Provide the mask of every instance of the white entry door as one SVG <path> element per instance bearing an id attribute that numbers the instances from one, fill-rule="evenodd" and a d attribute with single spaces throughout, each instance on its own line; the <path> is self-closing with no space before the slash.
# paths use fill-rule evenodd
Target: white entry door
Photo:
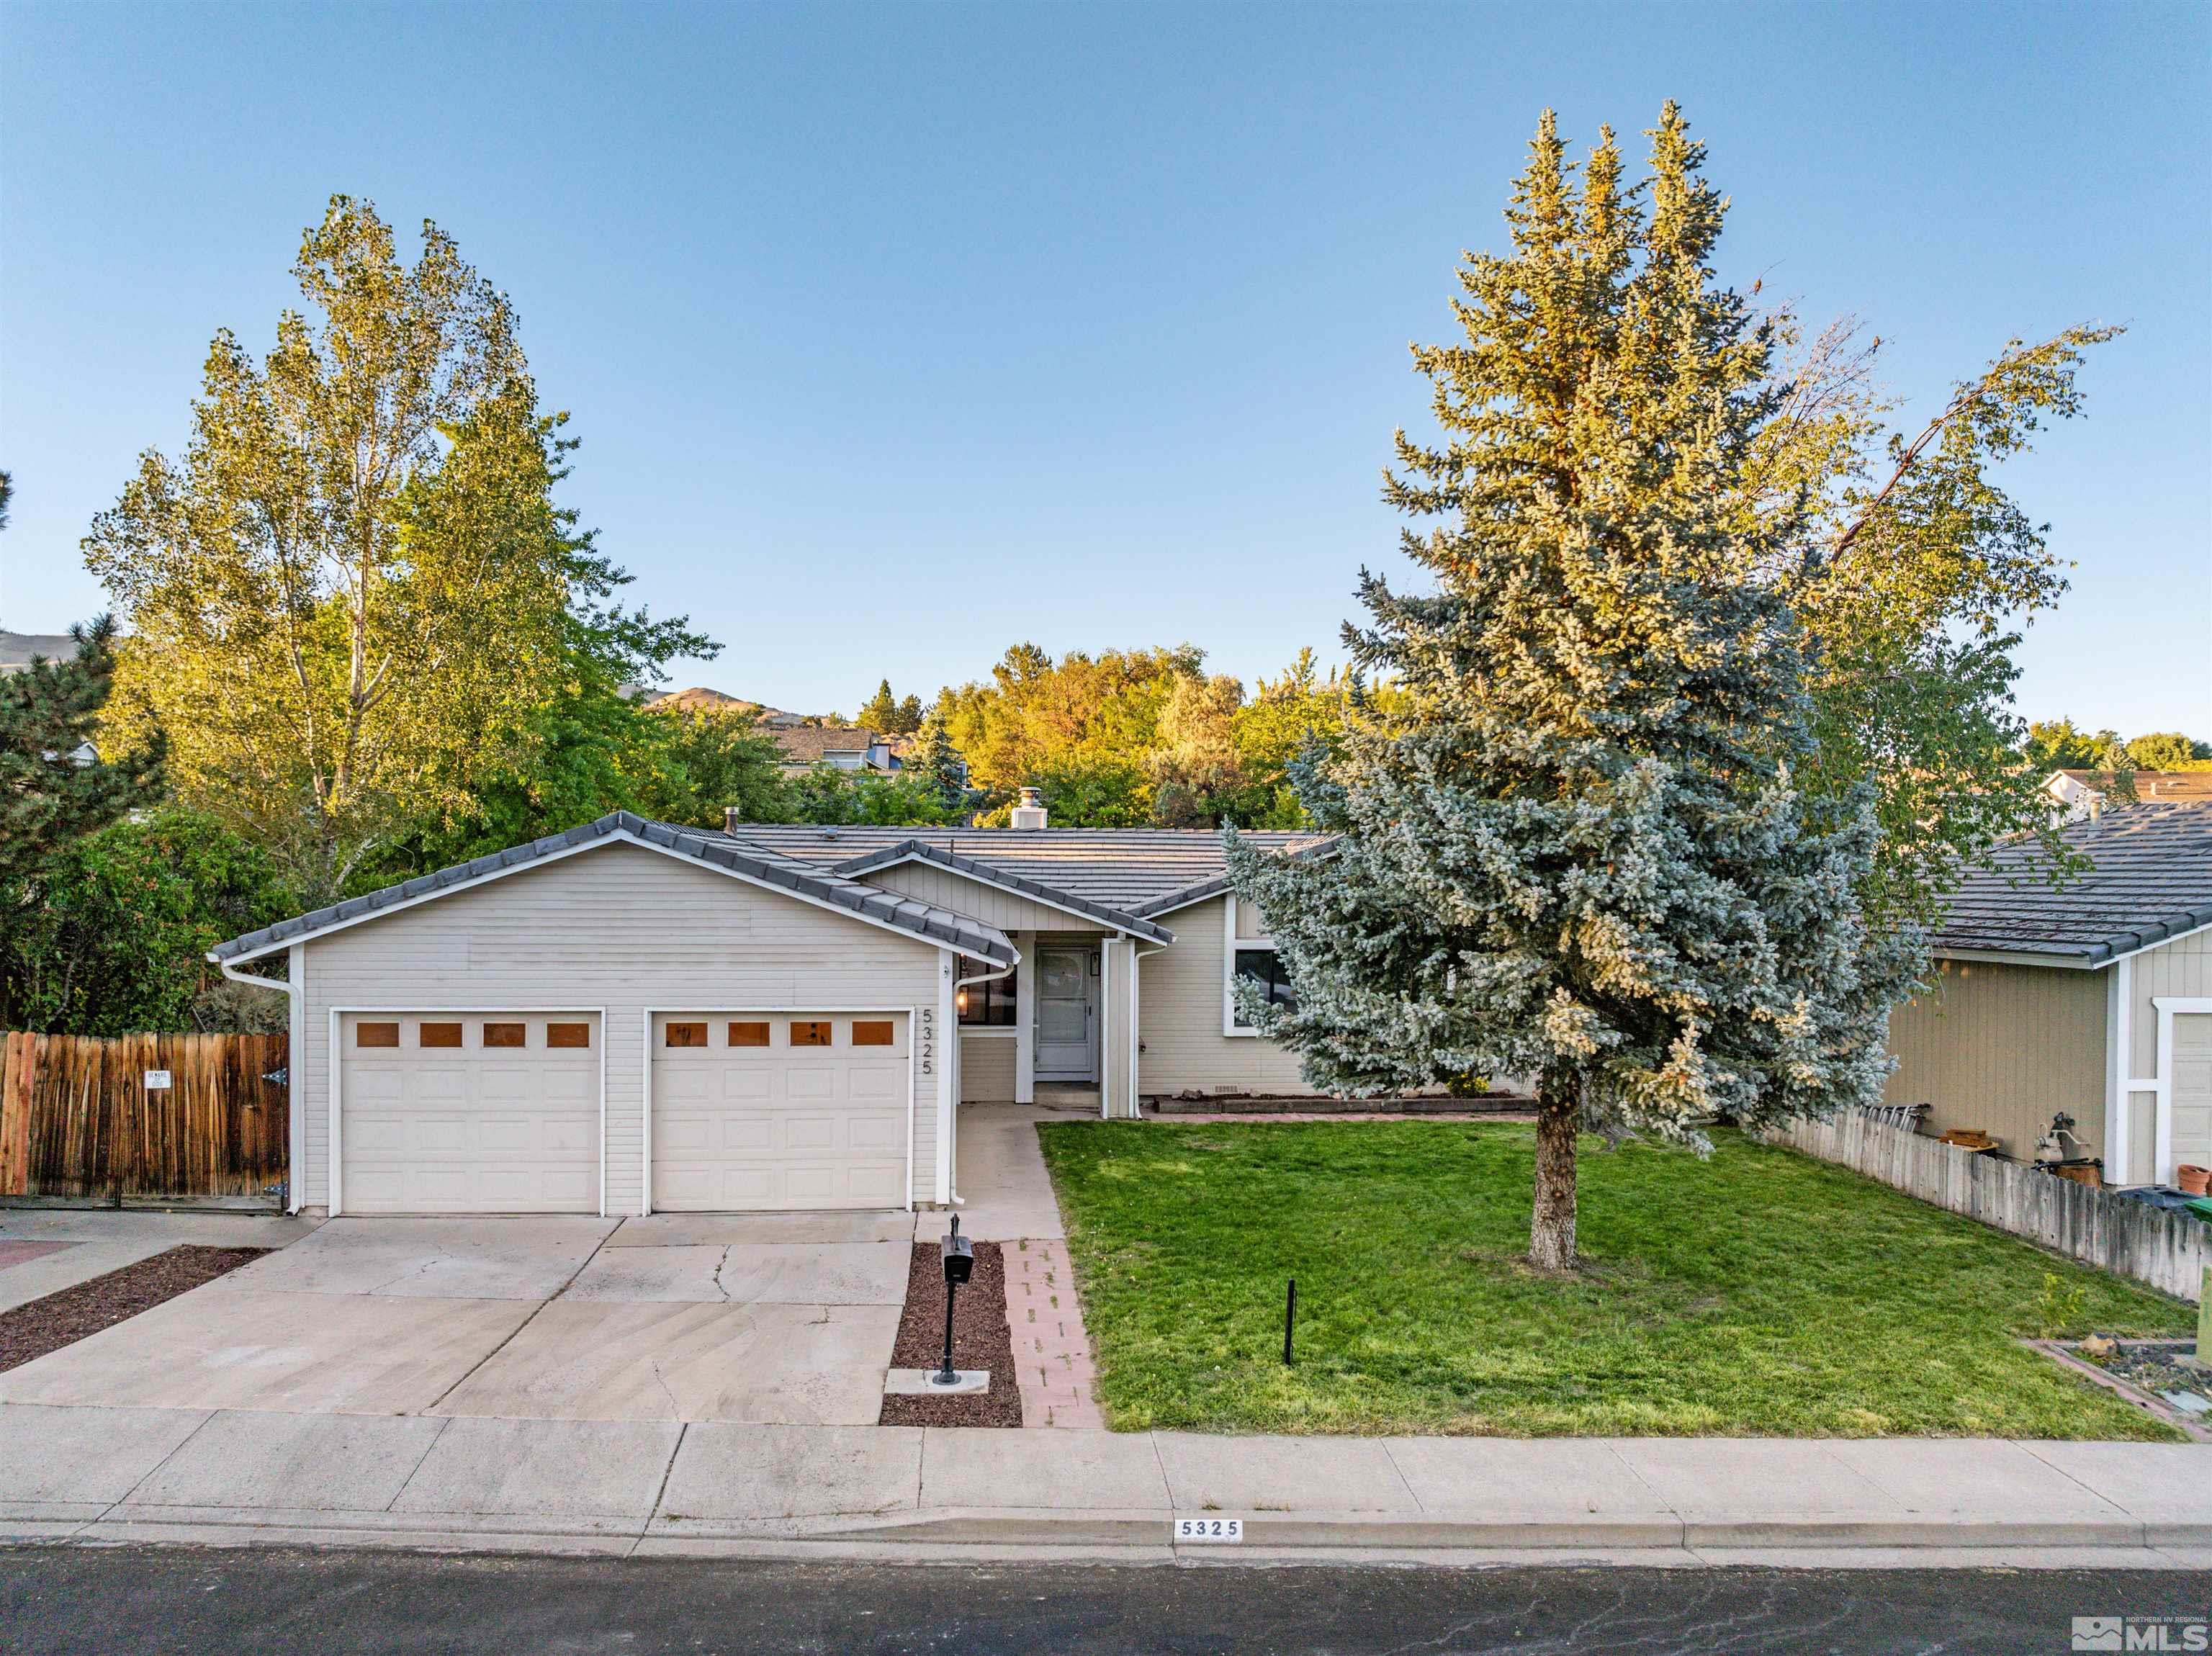
<path id="1" fill-rule="evenodd" d="M 345 1014 L 339 1021 L 340 1130 L 337 1159 L 337 1207 L 350 1214 L 597 1212 L 599 1206 L 600 1034 L 596 1014 L 424 1012 Z"/>
<path id="2" fill-rule="evenodd" d="M 1099 956 L 1097 947 L 1040 945 L 1037 951 L 1036 1026 L 1034 1055 L 1035 1077 L 1042 1081 L 1091 1082 L 1097 1080 L 1096 996 Z"/>
<path id="3" fill-rule="evenodd" d="M 750 1210 L 895 1208 L 905 1207 L 912 1086 L 908 1017 L 903 1012 L 657 1014 L 653 1021 L 651 1206 L 656 1210 Z"/>

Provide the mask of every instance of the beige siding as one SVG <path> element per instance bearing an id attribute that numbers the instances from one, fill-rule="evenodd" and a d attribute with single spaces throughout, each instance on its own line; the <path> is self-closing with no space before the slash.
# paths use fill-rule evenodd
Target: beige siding
<path id="1" fill-rule="evenodd" d="M 1142 957 L 1139 1019 L 1142 1044 L 1139 1086 L 1144 1095 L 1171 1095 L 1187 1090 L 1234 1090 L 1256 1095 L 1304 1095 L 1313 1090 L 1303 1079 L 1297 1058 L 1273 1043 L 1255 1036 L 1224 1035 L 1225 897 L 1191 906 L 1163 917 L 1162 923 L 1176 933 L 1176 943 Z"/>
<path id="2" fill-rule="evenodd" d="M 2134 1001 L 2130 1033 L 2132 1056 L 2131 1080 L 2156 1078 L 2156 1010 L 2152 1002 L 2158 998 L 2212 998 L 2212 932 L 2200 932 L 2134 956 L 2130 961 Z"/>
<path id="3" fill-rule="evenodd" d="M 962 1102 L 1013 1102 L 1015 1098 L 1016 1041 L 1011 1030 L 1004 1035 L 963 1034 L 960 1040 L 960 1071 Z"/>
<path id="4" fill-rule="evenodd" d="M 333 1007 L 604 1007 L 607 1099 L 606 1180 L 609 1212 L 636 1213 L 641 1199 L 646 1016 L 648 1010 L 906 1009 L 935 1003 L 939 950 L 931 945 L 641 847 L 613 842 L 307 943 L 302 1043 L 297 1070 L 306 1105 L 305 1204 L 327 1204 L 330 1010 Z M 917 1199 L 929 1198 L 935 1153 L 933 1092 L 915 1113 Z"/>
<path id="5" fill-rule="evenodd" d="M 2058 1110 L 2071 1113 L 2087 1155 L 2101 1155 L 2105 1128 L 2106 978 L 2103 973 L 1943 961 L 1936 989 L 1891 1014 L 1890 1049 L 1899 1065 L 1887 1085 L 1888 1102 L 1931 1104 L 1929 1131 L 1959 1127 L 1984 1130 L 1999 1137 L 2005 1155 L 2027 1160 Z"/>
<path id="6" fill-rule="evenodd" d="M 948 870 L 917 861 L 863 876 L 866 883 L 969 916 L 1004 931 L 1037 930 L 1096 934 L 1113 929 L 1079 915 L 988 886 Z"/>

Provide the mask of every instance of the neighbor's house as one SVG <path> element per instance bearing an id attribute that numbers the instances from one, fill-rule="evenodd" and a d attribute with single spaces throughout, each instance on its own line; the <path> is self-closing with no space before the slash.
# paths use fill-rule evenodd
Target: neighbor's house
<path id="1" fill-rule="evenodd" d="M 67 634 L 22 634 L 0 629 L 0 677 L 27 670 L 34 659 L 65 662 L 75 658 L 76 642 Z"/>
<path id="2" fill-rule="evenodd" d="M 1297 1059 L 1239 1022 L 1230 986 L 1237 975 L 1288 996 L 1263 925 L 1227 891 L 1221 839 L 1209 832 L 1054 830 L 1031 806 L 1006 830 L 731 824 L 723 833 L 669 827 L 624 814 L 282 922 L 211 951 L 227 974 L 253 981 L 282 961 L 291 1000 L 293 1205 L 336 1213 L 718 1210 L 908 1206 L 955 1199 L 957 1103 L 1078 1096 L 1110 1117 L 1135 1117 L 1146 1095 L 1304 1092 Z M 1315 835 L 1251 834 L 1270 848 L 1303 849 Z"/>
<path id="3" fill-rule="evenodd" d="M 889 774 L 903 769 L 903 762 L 890 740 L 864 726 L 805 725 L 775 728 L 767 732 L 775 740 L 781 754 L 781 769 L 787 773 L 801 773 L 823 764 L 842 771 Z"/>
<path id="4" fill-rule="evenodd" d="M 1888 1102 L 1930 1105 L 1928 1129 L 1979 1128 L 2000 1138 L 2003 1154 L 2027 1161 L 2057 1111 L 2074 1116 L 2084 1155 L 2101 1157 L 2109 1185 L 2171 1184 L 2177 1164 L 2212 1165 L 2212 804 L 2118 804 L 2064 827 L 2063 840 L 2094 863 L 2087 875 L 2055 889 L 2042 877 L 2042 857 L 2030 843 L 2004 850 L 1998 871 L 1975 874 L 1957 895 L 1936 942 L 1937 975 L 1933 991 L 1892 1014 L 1889 1043 L 1899 1066 L 1887 1084 Z"/>
<path id="5" fill-rule="evenodd" d="M 2065 769 L 2053 772 L 2044 786 L 2055 801 L 2062 821 L 2073 822 L 2096 816 L 2110 804 L 2130 803 L 2116 793 L 2113 773 L 2080 769 Z M 2212 770 L 2172 772 L 2137 771 L 2130 774 L 2136 800 L 2142 803 L 2212 802 Z"/>

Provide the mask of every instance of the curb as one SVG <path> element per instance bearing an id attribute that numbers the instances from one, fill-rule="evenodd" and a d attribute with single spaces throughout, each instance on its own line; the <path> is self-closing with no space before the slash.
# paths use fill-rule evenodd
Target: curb
<path id="1" fill-rule="evenodd" d="M 1961 1521 L 1816 1515 L 1723 1523 L 1662 1515 L 1530 1520 L 1397 1519 L 1358 1514 L 1208 1513 L 1243 1520 L 1242 1545 L 1176 1544 L 1169 1534 L 1175 1514 L 1165 1511 L 1079 1512 L 992 1508 L 860 1517 L 730 1520 L 429 1513 L 355 1513 L 116 1506 L 89 1514 L 84 1503 L 14 1503 L 0 1520 L 0 1545 L 295 1546 L 635 1556 L 711 1556 L 954 1562 L 1062 1559 L 1133 1563 L 1406 1562 L 1468 1565 L 1638 1562 L 1697 1566 L 1740 1562 L 1832 1566 L 1856 1556 L 1866 1568 L 1923 1564 L 2087 1568 L 2129 1559 L 2145 1567 L 2203 1568 L 2212 1555 L 2212 1523 L 2081 1520 Z"/>

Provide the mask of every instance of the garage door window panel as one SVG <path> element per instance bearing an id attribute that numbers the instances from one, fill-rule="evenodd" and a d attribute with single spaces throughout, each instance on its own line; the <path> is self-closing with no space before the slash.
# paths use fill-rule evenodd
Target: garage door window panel
<path id="1" fill-rule="evenodd" d="M 458 1022 L 433 1022 L 424 1021 L 418 1025 L 418 1045 L 425 1049 L 459 1049 L 464 1046 L 463 1026 Z"/>

